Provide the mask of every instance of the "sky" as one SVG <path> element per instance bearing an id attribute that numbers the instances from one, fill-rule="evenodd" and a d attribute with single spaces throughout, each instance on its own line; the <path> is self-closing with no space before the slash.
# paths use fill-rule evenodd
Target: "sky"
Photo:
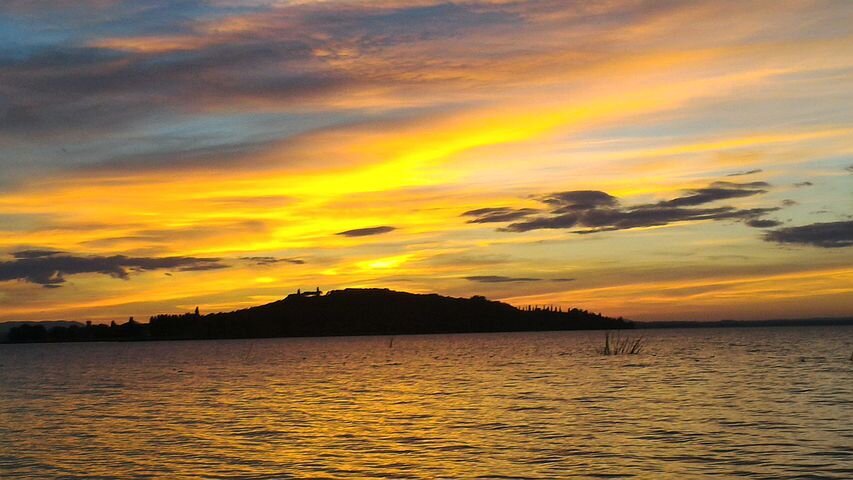
<path id="1" fill-rule="evenodd" d="M 374 287 L 466 297 L 479 294 L 518 305 L 577 307 L 638 320 L 754 319 L 853 315 L 853 1 L 725 1 L 410 0 L 364 1 L 260 0 L 6 0 L 0 3 L 0 320 L 119 320 L 168 312 L 232 310 L 279 299 L 298 289 Z"/>

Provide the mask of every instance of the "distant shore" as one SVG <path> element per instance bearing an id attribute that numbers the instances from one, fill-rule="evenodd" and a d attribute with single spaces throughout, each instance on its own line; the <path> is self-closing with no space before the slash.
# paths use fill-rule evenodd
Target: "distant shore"
<path id="1" fill-rule="evenodd" d="M 634 321 L 634 328 L 641 329 L 682 328 L 730 328 L 796 326 L 840 326 L 853 325 L 853 317 L 821 317 L 815 318 L 776 319 L 760 320 L 735 320 L 701 321 Z"/>

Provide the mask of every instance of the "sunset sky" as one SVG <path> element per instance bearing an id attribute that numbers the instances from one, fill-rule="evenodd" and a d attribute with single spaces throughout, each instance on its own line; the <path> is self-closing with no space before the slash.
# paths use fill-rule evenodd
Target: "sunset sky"
<path id="1" fill-rule="evenodd" d="M 579 307 L 639 320 L 701 320 L 853 315 L 853 1 L 491 1 L 131 0 L 4 0 L 0 5 L 0 321 L 66 319 L 105 322 L 168 312 L 229 310 L 274 301 L 299 288 L 383 287 L 456 296 L 482 295 L 517 305 L 544 304 Z"/>

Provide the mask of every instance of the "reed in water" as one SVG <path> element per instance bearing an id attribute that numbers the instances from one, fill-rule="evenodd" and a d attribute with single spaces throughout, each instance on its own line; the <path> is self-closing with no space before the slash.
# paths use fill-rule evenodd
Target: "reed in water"
<path id="1" fill-rule="evenodd" d="M 642 337 L 632 338 L 628 336 L 624 337 L 618 334 L 614 335 L 607 331 L 604 344 L 598 351 L 601 355 L 621 355 L 625 354 L 630 355 L 638 354 L 642 352 L 644 345 L 644 340 Z"/>

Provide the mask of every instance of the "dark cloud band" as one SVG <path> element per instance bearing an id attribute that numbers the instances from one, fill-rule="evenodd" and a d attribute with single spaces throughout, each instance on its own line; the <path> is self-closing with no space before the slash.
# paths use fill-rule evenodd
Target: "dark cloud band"
<path id="1" fill-rule="evenodd" d="M 764 236 L 766 240 L 779 243 L 808 245 L 826 248 L 836 248 L 853 246 L 853 221 L 839 221 L 837 222 L 816 223 L 808 225 L 784 228 L 767 232 Z"/>
<path id="2" fill-rule="evenodd" d="M 65 277 L 69 275 L 92 273 L 104 274 L 115 278 L 128 279 L 131 272 L 151 270 L 199 271 L 228 268 L 217 258 L 177 257 L 129 257 L 121 255 L 107 256 L 77 256 L 42 250 L 29 250 L 11 253 L 15 260 L 0 262 L 0 281 L 20 280 L 41 285 L 48 288 L 55 288 L 66 282 Z"/>
<path id="3" fill-rule="evenodd" d="M 462 215 L 476 217 L 468 223 L 510 222 L 517 219 L 521 220 L 498 229 L 509 232 L 524 232 L 542 229 L 575 229 L 575 233 L 584 234 L 665 225 L 669 223 L 709 220 L 736 220 L 745 222 L 752 227 L 763 228 L 778 226 L 778 222 L 761 217 L 780 208 L 764 208 L 740 209 L 729 206 L 705 206 L 716 201 L 748 197 L 766 193 L 769 184 L 762 182 L 736 183 L 732 182 L 715 182 L 707 187 L 688 191 L 680 197 L 655 203 L 623 206 L 617 198 L 605 192 L 592 190 L 558 192 L 536 198 L 551 209 L 540 215 L 534 215 L 540 211 L 531 208 L 513 209 L 507 207 L 483 208 L 466 212 Z"/>

